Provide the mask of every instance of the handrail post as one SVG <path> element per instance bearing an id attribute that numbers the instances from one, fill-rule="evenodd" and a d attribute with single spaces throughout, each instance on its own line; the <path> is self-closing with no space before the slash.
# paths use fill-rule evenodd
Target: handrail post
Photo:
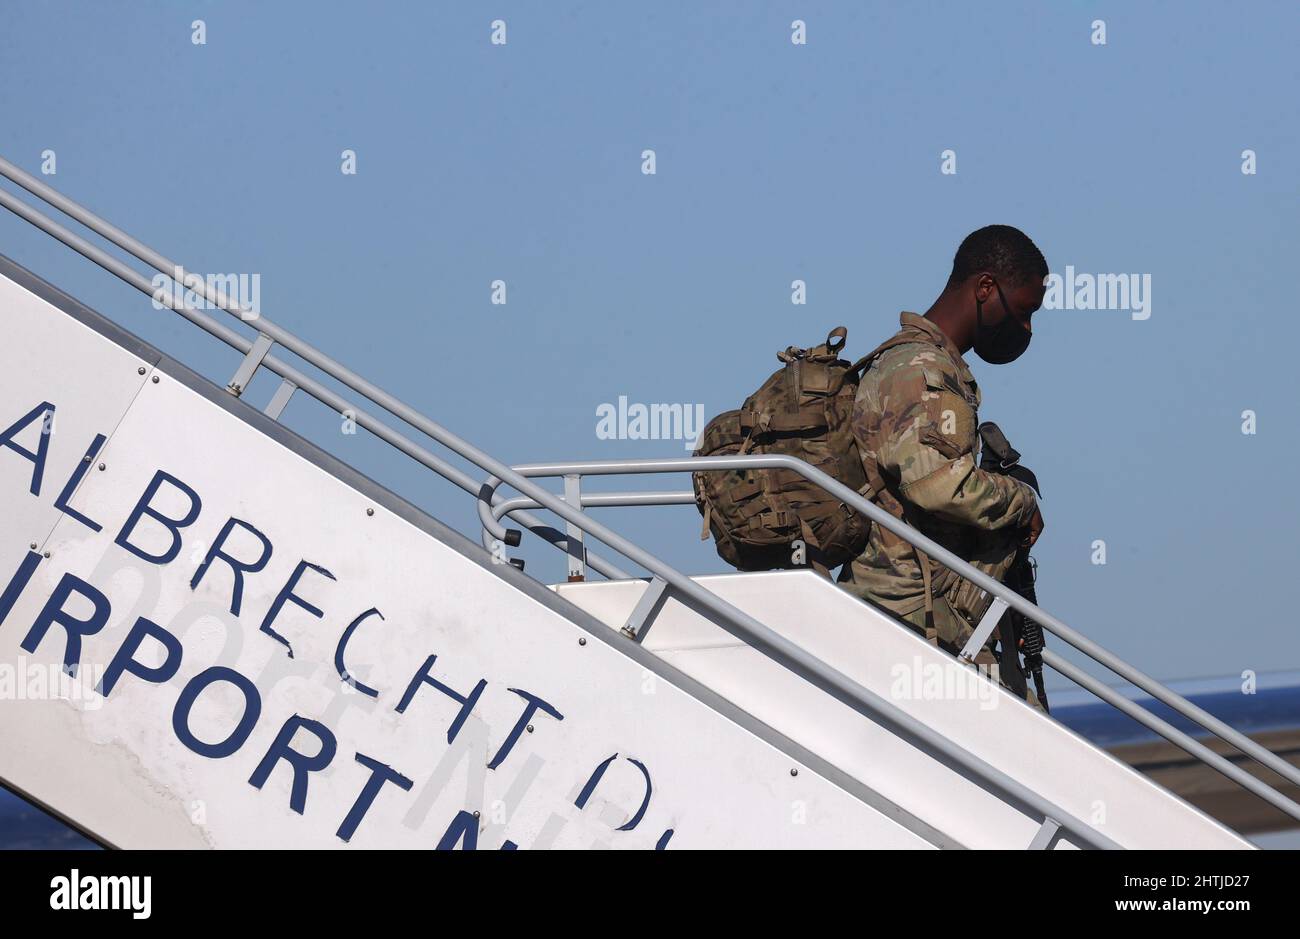
<path id="1" fill-rule="evenodd" d="M 284 378 L 263 412 L 273 420 L 278 420 L 291 399 L 298 386 L 288 378 Z"/>
<path id="2" fill-rule="evenodd" d="M 986 643 L 997 625 L 1003 614 L 1008 608 L 1007 602 L 1000 597 L 994 597 L 991 604 L 987 610 L 976 628 L 961 651 L 959 657 L 968 662 L 973 662 L 976 656 Z"/>
<path id="3" fill-rule="evenodd" d="M 661 577 L 653 577 L 638 601 L 633 611 L 621 629 L 622 634 L 639 643 L 643 642 L 655 618 L 662 609 L 669 595 L 668 584 Z"/>
<path id="4" fill-rule="evenodd" d="M 227 385 L 227 391 L 236 397 L 241 397 L 274 344 L 273 338 L 260 332 L 242 361 L 235 374 Z"/>
<path id="5" fill-rule="evenodd" d="M 584 532 L 580 527 L 572 522 L 566 521 L 568 577 L 569 582 L 584 582 L 586 570 Z M 581 486 L 581 474 L 565 474 L 564 479 L 565 492 L 564 497 L 565 502 L 580 511 L 582 510 Z"/>

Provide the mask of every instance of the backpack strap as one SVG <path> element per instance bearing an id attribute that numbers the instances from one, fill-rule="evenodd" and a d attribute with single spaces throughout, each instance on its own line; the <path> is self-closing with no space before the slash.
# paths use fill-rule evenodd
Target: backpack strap
<path id="1" fill-rule="evenodd" d="M 929 556 L 914 546 L 914 552 L 922 573 L 924 597 L 924 621 L 925 637 L 927 641 L 936 646 L 938 645 L 938 637 L 937 626 L 934 616 L 934 605 L 932 581 L 932 573 Z"/>
<path id="2" fill-rule="evenodd" d="M 901 345 L 918 342 L 926 342 L 937 346 L 941 344 L 931 336 L 919 331 L 908 330 L 897 333 L 851 365 L 840 377 L 834 388 L 830 392 L 831 397 L 837 393 L 850 375 L 858 375 L 871 365 L 875 359 L 887 351 Z"/>
<path id="3" fill-rule="evenodd" d="M 831 393 L 832 396 L 839 391 L 849 374 L 857 374 L 865 370 L 883 353 L 898 346 L 918 342 L 926 342 L 936 345 L 941 345 L 932 336 L 922 333 L 918 336 L 911 329 L 897 333 L 860 359 L 841 375 L 839 381 Z M 871 492 L 870 498 L 884 489 L 884 483 L 877 466 L 873 461 L 868 465 L 864 460 L 864 469 Z"/>
<path id="4" fill-rule="evenodd" d="M 895 347 L 910 343 L 921 342 L 929 343 L 937 346 L 942 345 L 932 336 L 915 330 L 901 330 L 853 364 L 841 377 L 831 395 L 837 394 L 844 382 L 850 374 L 858 375 L 867 369 L 883 353 Z M 934 616 L 934 600 L 932 584 L 932 571 L 929 556 L 913 545 L 913 551 L 922 574 L 924 601 L 925 638 L 933 644 L 937 644 L 937 632 Z M 877 464 L 873 461 L 863 460 L 864 470 L 871 493 L 868 498 L 875 502 L 874 496 L 886 489 Z M 897 517 L 911 525 L 904 513 L 900 513 Z"/>

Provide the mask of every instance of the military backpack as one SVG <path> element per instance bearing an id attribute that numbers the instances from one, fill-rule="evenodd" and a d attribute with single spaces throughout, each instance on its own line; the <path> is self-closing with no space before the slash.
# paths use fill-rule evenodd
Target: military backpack
<path id="1" fill-rule="evenodd" d="M 900 332 L 852 364 L 838 356 L 848 338 L 845 326 L 832 330 L 824 344 L 807 349 L 791 346 L 776 355 L 784 365 L 736 410 L 722 412 L 705 426 L 694 457 L 746 454 L 787 454 L 804 460 L 870 500 L 885 487 L 877 466 L 859 451 L 850 424 L 860 376 L 882 353 L 898 345 L 934 340 Z M 696 503 L 704 518 L 702 540 L 712 535 L 720 557 L 741 571 L 759 571 L 810 566 L 824 575 L 863 552 L 870 534 L 870 520 L 795 472 L 784 468 L 693 473 Z M 802 563 L 795 542 L 804 544 Z"/>
<path id="2" fill-rule="evenodd" d="M 824 344 L 805 349 L 791 346 L 776 355 L 783 364 L 740 408 L 719 414 L 705 426 L 694 456 L 718 456 L 742 454 L 780 454 L 798 457 L 869 499 L 872 494 L 850 426 L 859 372 L 879 350 L 854 365 L 838 357 L 848 336 L 845 327 L 833 329 Z M 809 566 L 824 574 L 858 555 L 865 548 L 870 529 L 869 520 L 797 473 L 784 468 L 703 472 L 692 474 L 697 504 L 704 518 L 703 540 L 712 534 L 719 556 L 741 571 L 754 571 Z M 803 542 L 802 561 L 796 542 Z"/>

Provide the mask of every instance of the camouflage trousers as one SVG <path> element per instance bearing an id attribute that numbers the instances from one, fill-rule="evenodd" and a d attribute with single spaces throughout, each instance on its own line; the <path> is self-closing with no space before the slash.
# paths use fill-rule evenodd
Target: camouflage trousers
<path id="1" fill-rule="evenodd" d="M 933 601 L 933 629 L 927 629 L 925 606 L 901 617 L 907 625 L 930 641 L 954 655 L 960 653 L 992 603 L 992 596 L 965 578 L 957 577 L 956 582 Z M 967 559 L 972 566 L 996 580 L 1002 581 L 1014 561 L 1023 532 L 1016 530 L 1000 530 L 989 532 L 979 532 Z M 981 669 L 997 668 L 997 659 L 992 650 L 998 632 L 996 628 L 970 664 Z M 1031 689 L 1026 696 L 1027 703 L 1042 710 L 1036 696 Z M 998 678 L 1004 689 L 1009 686 Z"/>
<path id="2" fill-rule="evenodd" d="M 1014 561 L 1023 534 L 1022 530 L 1004 530 L 979 532 L 966 559 L 973 567 L 997 581 L 1002 582 Z M 958 615 L 953 627 L 957 632 L 950 634 L 940 631 L 940 640 L 956 643 L 959 649 L 964 645 L 992 603 L 992 596 L 969 580 L 958 577 L 955 584 L 944 593 L 949 605 Z"/>
<path id="3" fill-rule="evenodd" d="M 933 593 L 934 634 L 925 638 L 938 639 L 938 644 L 957 653 L 963 648 L 992 602 L 992 597 L 981 588 L 935 561 L 921 556 L 921 564 L 929 566 Z M 996 580 L 1002 581 L 1013 563 L 1022 535 L 1016 531 L 977 532 L 961 553 L 972 566 Z M 910 603 L 894 601 L 898 607 L 915 609 L 900 616 L 918 631 L 925 632 L 924 590 L 919 590 Z"/>
<path id="4" fill-rule="evenodd" d="M 907 626 L 934 644 L 955 656 L 959 655 L 966 642 L 974 631 L 974 626 L 954 608 L 947 597 L 935 598 L 933 609 L 934 630 L 927 630 L 924 608 L 900 617 Z M 967 664 L 987 674 L 997 674 L 998 661 L 992 650 L 992 638 L 976 654 L 975 658 Z M 1043 710 L 1033 690 L 1029 689 L 1026 694 L 1026 703 L 1039 710 Z M 1009 692 L 1013 690 L 998 676 L 999 684 Z M 943 635 L 959 637 L 959 641 L 944 640 Z M 986 610 L 992 601 L 984 604 Z"/>

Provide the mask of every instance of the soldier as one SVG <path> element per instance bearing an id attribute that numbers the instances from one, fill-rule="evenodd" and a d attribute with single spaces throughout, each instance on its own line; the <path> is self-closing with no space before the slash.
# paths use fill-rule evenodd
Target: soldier
<path id="1" fill-rule="evenodd" d="M 959 246 L 946 287 L 924 316 L 902 312 L 900 332 L 881 346 L 861 380 L 854 405 L 853 430 L 877 504 L 998 580 L 1003 579 L 1019 544 L 1032 544 L 1042 532 L 1043 522 L 1034 491 L 1023 482 L 977 468 L 977 412 L 982 396 L 962 354 L 971 349 L 989 364 L 1006 364 L 1021 356 L 1031 340 L 1031 316 L 1042 304 L 1047 266 L 1043 255 L 1024 233 L 1010 226 L 992 225 L 973 232 Z M 934 644 L 959 652 L 991 601 L 984 591 L 918 552 L 909 543 L 876 524 L 865 551 L 840 572 L 842 587 L 896 615 Z M 975 662 L 992 663 L 992 654 L 986 647 Z"/>

